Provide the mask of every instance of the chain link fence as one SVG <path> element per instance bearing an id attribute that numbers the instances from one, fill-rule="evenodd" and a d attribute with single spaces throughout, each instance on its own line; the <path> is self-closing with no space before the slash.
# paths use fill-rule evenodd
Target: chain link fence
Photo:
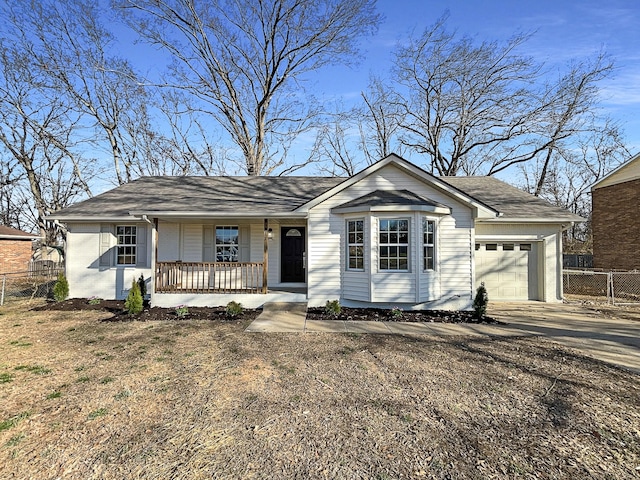
<path id="1" fill-rule="evenodd" d="M 575 270 L 563 270 L 563 293 L 566 300 L 587 300 L 617 305 L 632 304 L 640 304 L 640 271 L 615 271 Z"/>
<path id="2" fill-rule="evenodd" d="M 42 269 L 32 269 L 26 272 L 0 273 L 0 307 L 11 301 L 38 298 L 48 298 L 52 297 L 53 287 L 57 279 L 58 273 L 64 273 L 64 268 L 58 265 Z"/>

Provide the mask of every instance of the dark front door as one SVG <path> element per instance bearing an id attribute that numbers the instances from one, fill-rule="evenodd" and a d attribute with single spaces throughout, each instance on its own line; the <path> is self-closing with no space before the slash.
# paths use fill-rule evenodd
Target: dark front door
<path id="1" fill-rule="evenodd" d="M 283 227 L 281 230 L 281 282 L 305 282 L 304 262 L 305 242 L 305 227 Z"/>

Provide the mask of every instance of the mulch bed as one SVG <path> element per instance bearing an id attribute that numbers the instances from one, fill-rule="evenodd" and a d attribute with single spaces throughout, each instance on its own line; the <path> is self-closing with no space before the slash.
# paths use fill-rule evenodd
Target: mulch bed
<path id="1" fill-rule="evenodd" d="M 188 312 L 184 317 L 179 317 L 173 308 L 150 307 L 146 301 L 143 311 L 137 315 L 130 315 L 126 310 L 124 300 L 101 300 L 100 303 L 92 304 L 85 298 L 74 298 L 59 302 L 48 302 L 44 305 L 32 309 L 36 311 L 79 311 L 88 310 L 109 312 L 114 315 L 102 321 L 153 321 L 176 320 L 207 320 L 230 321 L 253 321 L 261 311 L 253 309 L 246 309 L 240 314 L 234 317 L 230 317 L 226 314 L 225 307 L 188 307 Z"/>
<path id="2" fill-rule="evenodd" d="M 422 322 L 492 324 L 500 324 L 504 323 L 490 317 L 485 317 L 481 320 L 475 317 L 474 312 L 468 311 L 424 310 L 408 310 L 395 313 L 391 310 L 372 308 L 357 308 L 341 307 L 341 313 L 337 316 L 331 315 L 325 312 L 325 308 L 309 308 L 307 311 L 307 319 L 312 320 L 355 320 L 359 321 L 363 320 L 374 321 L 397 322 Z"/>
<path id="3" fill-rule="evenodd" d="M 91 304 L 86 298 L 73 298 L 60 302 L 48 302 L 44 305 L 34 308 L 35 311 L 80 311 L 85 310 L 104 311 L 112 313 L 112 317 L 105 319 L 105 321 L 134 321 L 192 320 L 253 321 L 262 311 L 258 309 L 246 309 L 239 315 L 232 318 L 228 317 L 224 307 L 189 307 L 187 316 L 179 317 L 173 308 L 150 307 L 146 302 L 143 311 L 137 315 L 128 315 L 123 300 L 102 300 L 96 304 Z M 406 322 L 496 324 L 503 323 L 490 317 L 484 317 L 481 321 L 475 317 L 474 312 L 466 311 L 455 311 L 439 310 L 401 311 L 401 315 L 390 310 L 373 308 L 357 308 L 341 307 L 341 313 L 337 316 L 326 313 L 324 308 L 308 308 L 307 313 L 307 319 L 312 320 L 378 321 Z"/>

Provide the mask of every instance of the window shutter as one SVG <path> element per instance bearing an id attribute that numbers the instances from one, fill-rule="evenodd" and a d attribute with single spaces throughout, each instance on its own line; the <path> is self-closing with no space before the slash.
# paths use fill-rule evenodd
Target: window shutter
<path id="1" fill-rule="evenodd" d="M 100 224 L 100 246 L 99 267 L 110 267 L 113 262 L 113 255 L 111 249 L 112 225 L 106 224 Z"/>
<path id="2" fill-rule="evenodd" d="M 136 245 L 136 267 L 147 267 L 147 225 L 138 225 L 136 229 L 137 242 Z"/>
<path id="3" fill-rule="evenodd" d="M 250 262 L 250 230 L 248 226 L 239 226 L 239 255 L 238 262 Z"/>

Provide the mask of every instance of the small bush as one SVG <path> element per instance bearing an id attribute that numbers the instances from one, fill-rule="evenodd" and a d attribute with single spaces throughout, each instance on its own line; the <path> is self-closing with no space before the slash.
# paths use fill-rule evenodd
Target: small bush
<path id="1" fill-rule="evenodd" d="M 56 302 L 61 302 L 68 298 L 69 294 L 69 285 L 67 280 L 65 276 L 61 273 L 59 273 L 57 280 L 53 288 L 53 297 Z"/>
<path id="2" fill-rule="evenodd" d="M 391 310 L 391 317 L 395 319 L 399 319 L 404 317 L 404 313 L 402 308 L 398 307 L 393 307 Z"/>
<path id="3" fill-rule="evenodd" d="M 476 318 L 480 320 L 486 316 L 486 312 L 489 299 L 487 292 L 483 281 L 479 287 L 478 287 L 476 295 L 473 302 L 473 310 L 474 308 Z"/>
<path id="4" fill-rule="evenodd" d="M 143 274 L 141 274 L 137 281 L 140 291 L 141 295 L 143 299 L 145 298 L 147 293 L 146 288 L 146 282 Z"/>
<path id="5" fill-rule="evenodd" d="M 93 297 L 89 297 L 87 303 L 91 305 L 98 305 L 100 304 L 102 300 L 101 298 L 96 296 L 91 296 Z"/>
<path id="6" fill-rule="evenodd" d="M 226 313 L 227 317 L 234 318 L 241 314 L 242 314 L 243 310 L 242 304 L 238 302 L 232 301 L 230 301 L 226 306 Z"/>
<path id="7" fill-rule="evenodd" d="M 179 318 L 181 318 L 185 317 L 189 314 L 189 310 L 187 305 L 179 305 L 174 309 L 176 314 Z"/>
<path id="8" fill-rule="evenodd" d="M 325 314 L 332 316 L 336 318 L 340 315 L 341 311 L 341 306 L 339 300 L 335 300 L 331 301 L 327 301 L 325 305 Z"/>
<path id="9" fill-rule="evenodd" d="M 134 280 L 126 300 L 125 303 L 125 307 L 130 315 L 139 314 L 143 309 L 143 300 L 138 283 Z"/>

